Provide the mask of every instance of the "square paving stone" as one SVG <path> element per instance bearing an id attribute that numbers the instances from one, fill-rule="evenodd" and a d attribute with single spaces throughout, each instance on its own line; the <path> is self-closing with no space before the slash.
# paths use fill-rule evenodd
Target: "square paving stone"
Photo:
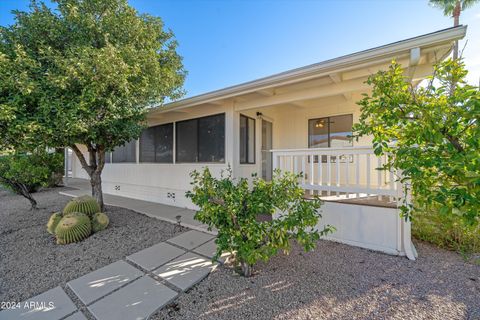
<path id="1" fill-rule="evenodd" d="M 70 316 L 64 319 L 65 320 L 87 320 L 87 319 L 83 313 L 79 311 Z"/>
<path id="2" fill-rule="evenodd" d="M 131 261 L 135 263 L 145 269 L 150 271 L 181 255 L 185 253 L 185 251 L 169 244 L 164 242 L 152 246 L 127 257 L 127 260 Z"/>
<path id="3" fill-rule="evenodd" d="M 145 276 L 122 288 L 110 295 L 96 302 L 87 308 L 98 320 L 108 320 L 131 319 L 137 320 L 146 319 L 157 310 L 170 302 L 177 296 L 176 292 L 157 281 L 147 276 Z"/>
<path id="4" fill-rule="evenodd" d="M 215 236 L 205 233 L 194 230 L 190 231 L 186 232 L 168 240 L 167 241 L 171 243 L 190 250 L 195 248 L 199 246 L 212 239 Z"/>
<path id="5" fill-rule="evenodd" d="M 217 246 L 215 242 L 215 239 L 212 239 L 212 240 L 194 249 L 193 251 L 200 254 L 208 257 L 212 259 L 216 252 L 217 248 Z M 225 252 L 224 251 L 218 260 L 223 263 L 230 254 L 231 253 Z"/>
<path id="6" fill-rule="evenodd" d="M 16 309 L 9 309 L 0 312 L 0 320 L 21 320 L 25 319 L 46 320 L 58 320 L 77 310 L 77 308 L 64 291 L 59 286 L 54 288 L 20 303 L 20 308 Z"/>
<path id="7" fill-rule="evenodd" d="M 184 291 L 196 284 L 208 275 L 211 271 L 215 269 L 216 265 L 212 263 L 209 259 L 200 256 L 193 253 L 187 253 L 155 270 L 152 272 Z"/>
<path id="8" fill-rule="evenodd" d="M 123 261 L 118 261 L 71 281 L 67 283 L 67 284 L 81 300 L 84 304 L 88 304 L 143 275 L 143 272 Z"/>

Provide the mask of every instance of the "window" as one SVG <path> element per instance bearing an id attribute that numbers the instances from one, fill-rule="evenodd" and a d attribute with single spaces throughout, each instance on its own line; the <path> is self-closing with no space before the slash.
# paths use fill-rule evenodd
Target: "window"
<path id="1" fill-rule="evenodd" d="M 352 134 L 353 116 L 351 115 L 344 115 L 329 117 L 314 119 L 309 119 L 309 140 L 308 142 L 309 148 L 336 147 L 347 147 L 353 145 L 350 137 Z"/>
<path id="2" fill-rule="evenodd" d="M 139 153 L 140 151 L 139 160 L 141 162 L 164 163 L 173 163 L 173 123 L 166 124 L 152 127 L 143 130 L 140 139 Z"/>
<path id="3" fill-rule="evenodd" d="M 131 140 L 131 141 L 115 148 L 112 153 L 112 163 L 135 163 L 136 161 L 136 140 Z"/>
<path id="4" fill-rule="evenodd" d="M 176 162 L 225 162 L 225 114 L 216 115 L 183 121 L 176 123 Z"/>
<path id="5" fill-rule="evenodd" d="M 242 115 L 240 115 L 240 164 L 255 164 L 255 119 Z"/>

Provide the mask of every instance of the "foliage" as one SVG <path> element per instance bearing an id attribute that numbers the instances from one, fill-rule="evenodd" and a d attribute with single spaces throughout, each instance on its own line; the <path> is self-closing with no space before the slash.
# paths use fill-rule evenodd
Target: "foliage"
<path id="1" fill-rule="evenodd" d="M 480 223 L 468 224 L 463 223 L 461 217 L 453 214 L 439 214 L 439 208 L 433 208 L 430 210 L 424 210 L 420 209 L 415 212 L 415 222 L 412 226 L 412 235 L 418 239 L 430 242 L 440 247 L 469 254 L 480 252 Z"/>
<path id="2" fill-rule="evenodd" d="M 109 219 L 107 215 L 104 213 L 98 212 L 94 214 L 91 220 L 92 224 L 92 231 L 95 233 L 103 230 L 107 228 L 109 223 Z"/>
<path id="3" fill-rule="evenodd" d="M 64 215 L 57 225 L 55 232 L 58 244 L 67 244 L 71 243 L 78 242 L 90 236 L 91 232 L 91 223 L 90 219 L 86 214 L 80 213 L 71 213 Z"/>
<path id="4" fill-rule="evenodd" d="M 101 210 L 99 205 L 95 198 L 87 195 L 83 195 L 85 196 L 80 196 L 73 199 L 69 201 L 65 207 L 64 206 L 63 213 L 66 214 L 76 212 L 83 213 L 91 218 L 96 213 L 100 212 Z"/>
<path id="5" fill-rule="evenodd" d="M 16 153 L 0 156 L 0 184 L 12 191 L 24 197 L 30 201 L 33 210 L 38 204 L 31 194 L 39 189 L 38 188 L 47 186 L 51 183 L 52 177 L 58 170 L 58 167 L 63 165 L 63 160 L 62 156 L 56 153 L 49 153 L 40 151 L 29 154 L 24 154 Z"/>
<path id="6" fill-rule="evenodd" d="M 55 234 L 55 230 L 59 222 L 62 218 L 63 216 L 61 212 L 56 212 L 51 215 L 47 224 L 47 231 L 51 234 Z"/>
<path id="7" fill-rule="evenodd" d="M 179 98 L 183 93 L 181 89 L 185 74 L 180 56 L 176 52 L 177 44 L 171 31 L 165 31 L 162 19 L 145 14 L 140 14 L 124 0 L 53 0 L 53 9 L 40 2 L 32 1 L 28 12 L 15 11 L 15 23 L 7 27 L 0 27 L 0 149 L 15 148 L 21 143 L 23 149 L 29 150 L 41 143 L 53 148 L 70 146 L 74 151 L 92 180 L 92 191 L 102 207 L 101 175 L 105 161 L 105 152 L 134 139 L 138 138 L 145 123 L 146 114 L 151 106 L 161 106 L 165 100 Z M 89 155 L 87 160 L 76 145 L 85 145 Z"/>
<path id="8" fill-rule="evenodd" d="M 260 260 L 266 261 L 280 251 L 289 252 L 291 239 L 295 239 L 307 251 L 314 248 L 319 237 L 326 234 L 333 229 L 328 226 L 319 232 L 316 228 L 320 215 L 318 211 L 321 204 L 318 199 L 310 200 L 304 199 L 304 190 L 299 186 L 298 181 L 299 176 L 288 173 L 275 172 L 272 181 L 268 181 L 254 177 L 250 188 L 247 178 L 233 179 L 230 171 L 218 179 L 213 177 L 206 167 L 202 172 L 195 171 L 191 173 L 193 190 L 186 195 L 201 209 L 194 215 L 196 219 L 218 230 L 216 259 L 224 252 L 232 252 L 242 267 L 245 276 L 249 276 L 253 265 Z M 281 212 L 279 217 L 270 221 L 258 221 L 258 215 L 265 215 L 273 216 L 276 212 Z"/>
<path id="9" fill-rule="evenodd" d="M 394 62 L 387 71 L 381 71 L 369 78 L 368 84 L 372 85 L 372 92 L 359 102 L 362 112 L 359 123 L 353 128 L 357 135 L 372 135 L 375 154 L 392 154 L 384 168 L 398 168 L 403 174 L 402 182 L 411 183 L 411 189 L 406 191 L 412 194 L 417 205 L 404 205 L 402 209 L 406 217 L 418 211 L 418 207 L 429 211 L 437 209 L 442 216 L 459 216 L 464 223 L 472 225 L 478 224 L 480 201 L 480 95 L 478 87 L 473 87 L 465 82 L 466 71 L 462 61 L 449 59 L 437 65 L 433 75 L 425 86 L 413 87 L 404 74 L 400 65 Z"/>
<path id="10" fill-rule="evenodd" d="M 480 0 L 430 0 L 429 3 L 433 6 L 442 9 L 445 16 L 452 16 L 456 14 L 460 14 L 460 12 L 454 12 L 457 10 L 464 10 L 471 7 Z"/>

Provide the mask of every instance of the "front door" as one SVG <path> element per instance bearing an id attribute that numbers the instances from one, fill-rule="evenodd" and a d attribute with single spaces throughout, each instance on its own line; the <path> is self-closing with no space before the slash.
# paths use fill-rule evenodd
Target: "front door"
<path id="1" fill-rule="evenodd" d="M 270 151 L 272 148 L 272 123 L 263 119 L 262 120 L 262 142 L 261 146 L 262 164 L 262 179 L 269 181 L 272 179 L 272 155 Z"/>

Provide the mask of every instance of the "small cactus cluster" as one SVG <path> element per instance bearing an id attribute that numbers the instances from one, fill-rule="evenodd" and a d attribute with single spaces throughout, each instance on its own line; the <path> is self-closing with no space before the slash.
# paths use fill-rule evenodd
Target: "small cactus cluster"
<path id="1" fill-rule="evenodd" d="M 67 244 L 81 241 L 88 237 L 93 233 L 106 229 L 109 223 L 109 217 L 104 213 L 100 212 L 100 206 L 94 198 L 89 196 L 83 196 L 72 199 L 65 207 L 63 213 L 57 212 L 52 214 L 47 224 L 47 231 L 50 233 L 55 235 L 58 244 Z"/>
<path id="2" fill-rule="evenodd" d="M 87 215 L 92 218 L 94 214 L 100 212 L 100 207 L 97 201 L 91 196 L 85 195 L 86 196 L 81 196 L 73 199 L 69 202 L 68 202 L 63 211 L 64 214 L 72 213 L 77 212 L 83 213 Z"/>

